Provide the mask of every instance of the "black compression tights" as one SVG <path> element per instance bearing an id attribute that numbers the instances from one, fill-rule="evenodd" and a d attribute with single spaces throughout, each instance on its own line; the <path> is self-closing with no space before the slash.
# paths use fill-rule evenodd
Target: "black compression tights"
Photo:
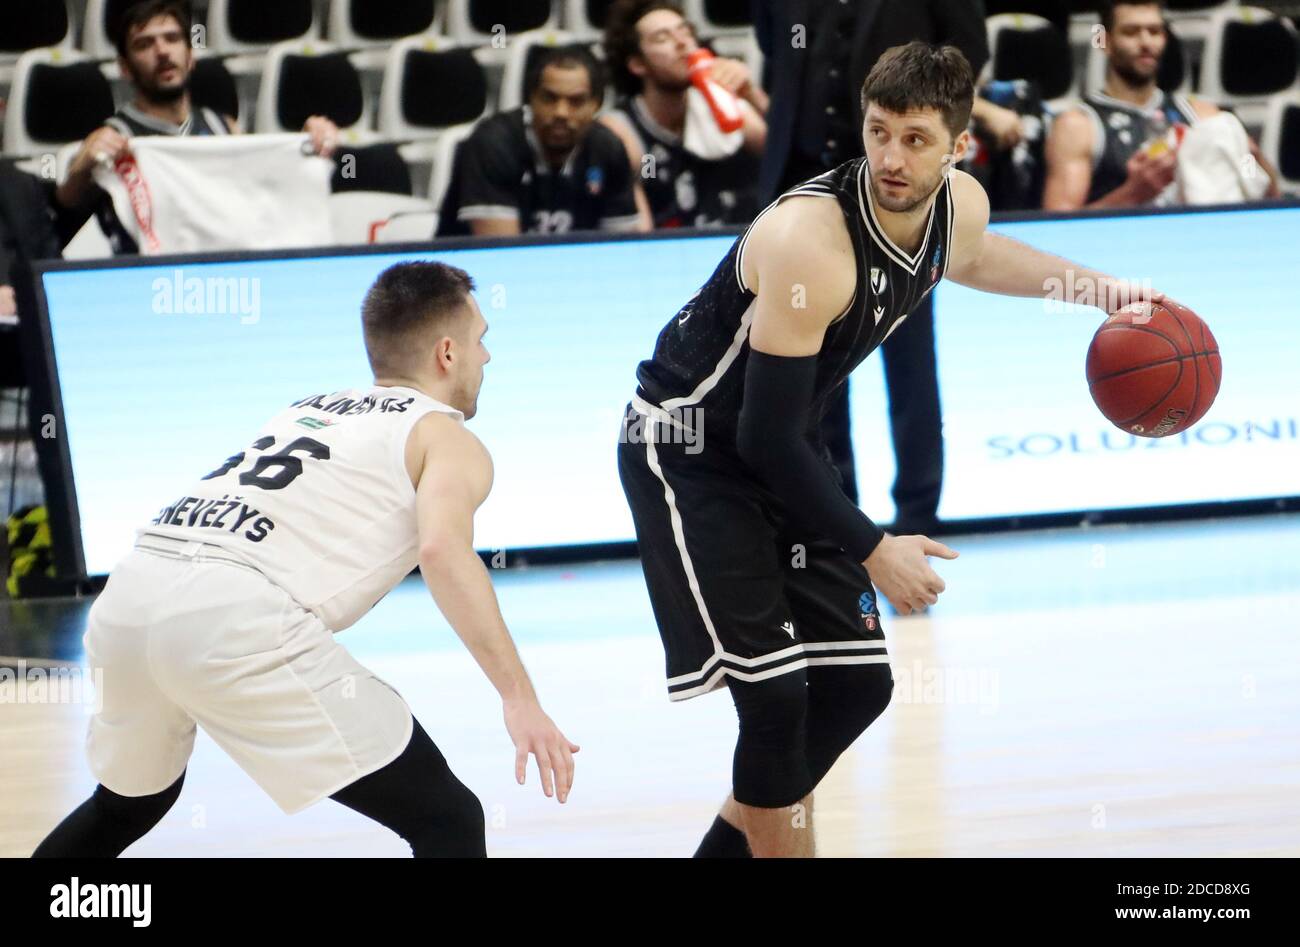
<path id="1" fill-rule="evenodd" d="M 407 841 L 415 857 L 486 857 L 485 826 L 482 807 L 477 797 L 451 771 L 442 754 L 418 722 L 413 719 L 413 734 L 405 751 L 391 763 L 333 794 L 331 798 L 384 825 Z"/>
<path id="2" fill-rule="evenodd" d="M 394 761 L 337 792 L 330 797 L 389 828 L 408 842 L 415 857 L 485 857 L 484 814 L 477 797 L 454 776 L 441 753 L 417 721 L 413 721 L 413 734 L 405 750 Z M 178 799 L 184 774 L 171 786 L 157 794 L 135 797 L 120 796 L 100 784 L 90 798 L 59 824 L 34 852 L 32 857 L 115 857 L 155 826 Z"/>

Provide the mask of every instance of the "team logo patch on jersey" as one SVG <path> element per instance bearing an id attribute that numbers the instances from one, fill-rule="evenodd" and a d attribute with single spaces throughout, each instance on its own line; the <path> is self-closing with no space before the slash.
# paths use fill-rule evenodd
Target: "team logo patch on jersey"
<path id="1" fill-rule="evenodd" d="M 939 272 L 942 253 L 942 247 L 940 243 L 936 247 L 931 261 L 930 280 L 932 283 L 937 281 L 939 277 Z"/>
<path id="2" fill-rule="evenodd" d="M 311 429 L 319 429 L 332 425 L 337 422 L 329 420 L 315 418 L 306 416 L 297 419 L 296 423 Z"/>
<path id="3" fill-rule="evenodd" d="M 603 186 L 603 172 L 601 168 L 597 167 L 592 167 L 588 169 L 586 179 L 586 186 L 589 193 L 594 196 L 598 196 L 602 192 Z"/>
<path id="4" fill-rule="evenodd" d="M 861 594 L 859 601 L 859 612 L 867 631 L 874 632 L 879 629 L 879 613 L 874 595 L 870 589 Z"/>
<path id="5" fill-rule="evenodd" d="M 887 278 L 883 270 L 877 267 L 872 267 L 870 271 L 870 282 L 871 288 L 874 294 L 879 295 L 883 293 L 887 286 Z"/>

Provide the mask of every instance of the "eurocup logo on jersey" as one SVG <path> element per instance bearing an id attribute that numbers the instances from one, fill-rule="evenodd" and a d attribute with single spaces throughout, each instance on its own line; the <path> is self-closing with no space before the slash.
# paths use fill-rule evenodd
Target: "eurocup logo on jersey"
<path id="1" fill-rule="evenodd" d="M 939 273 L 942 251 L 942 245 L 937 244 L 931 261 L 930 280 L 931 283 L 937 282 L 939 278 Z"/>
<path id="2" fill-rule="evenodd" d="M 870 589 L 862 593 L 859 600 L 859 611 L 868 632 L 875 632 L 878 628 L 878 618 L 879 614 L 874 595 Z"/>

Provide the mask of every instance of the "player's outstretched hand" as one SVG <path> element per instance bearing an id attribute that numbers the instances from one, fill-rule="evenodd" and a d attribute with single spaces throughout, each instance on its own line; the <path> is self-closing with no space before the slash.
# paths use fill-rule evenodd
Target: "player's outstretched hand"
<path id="1" fill-rule="evenodd" d="M 516 748 L 515 780 L 522 786 L 525 782 L 529 753 L 536 757 L 544 794 L 549 798 L 554 794 L 562 804 L 567 800 L 574 778 L 574 755 L 581 748 L 567 739 L 534 699 L 504 702 L 504 714 L 507 730 Z"/>
<path id="2" fill-rule="evenodd" d="M 1133 304 L 1147 301 L 1158 304 L 1166 304 L 1181 305 L 1178 301 L 1140 281 L 1121 279 L 1113 279 L 1105 292 L 1101 294 L 1100 307 L 1109 314 Z"/>
<path id="3" fill-rule="evenodd" d="M 938 597 L 946 588 L 944 581 L 930 566 L 926 557 L 935 556 L 946 559 L 955 559 L 959 554 L 945 545 L 921 535 L 912 535 L 897 537 L 887 534 L 864 563 L 874 584 L 901 616 L 937 603 Z"/>

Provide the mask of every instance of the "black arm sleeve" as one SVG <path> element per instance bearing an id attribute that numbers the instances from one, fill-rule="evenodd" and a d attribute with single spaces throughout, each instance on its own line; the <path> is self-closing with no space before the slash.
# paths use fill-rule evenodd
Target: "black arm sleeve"
<path id="1" fill-rule="evenodd" d="M 750 350 L 746 367 L 744 397 L 739 419 L 737 447 L 741 457 L 785 504 L 792 518 L 840 543 L 844 550 L 863 562 L 884 538 L 884 531 L 851 502 L 836 481 L 832 468 L 819 459 L 806 435 L 818 361 L 816 356 L 782 357 Z"/>

